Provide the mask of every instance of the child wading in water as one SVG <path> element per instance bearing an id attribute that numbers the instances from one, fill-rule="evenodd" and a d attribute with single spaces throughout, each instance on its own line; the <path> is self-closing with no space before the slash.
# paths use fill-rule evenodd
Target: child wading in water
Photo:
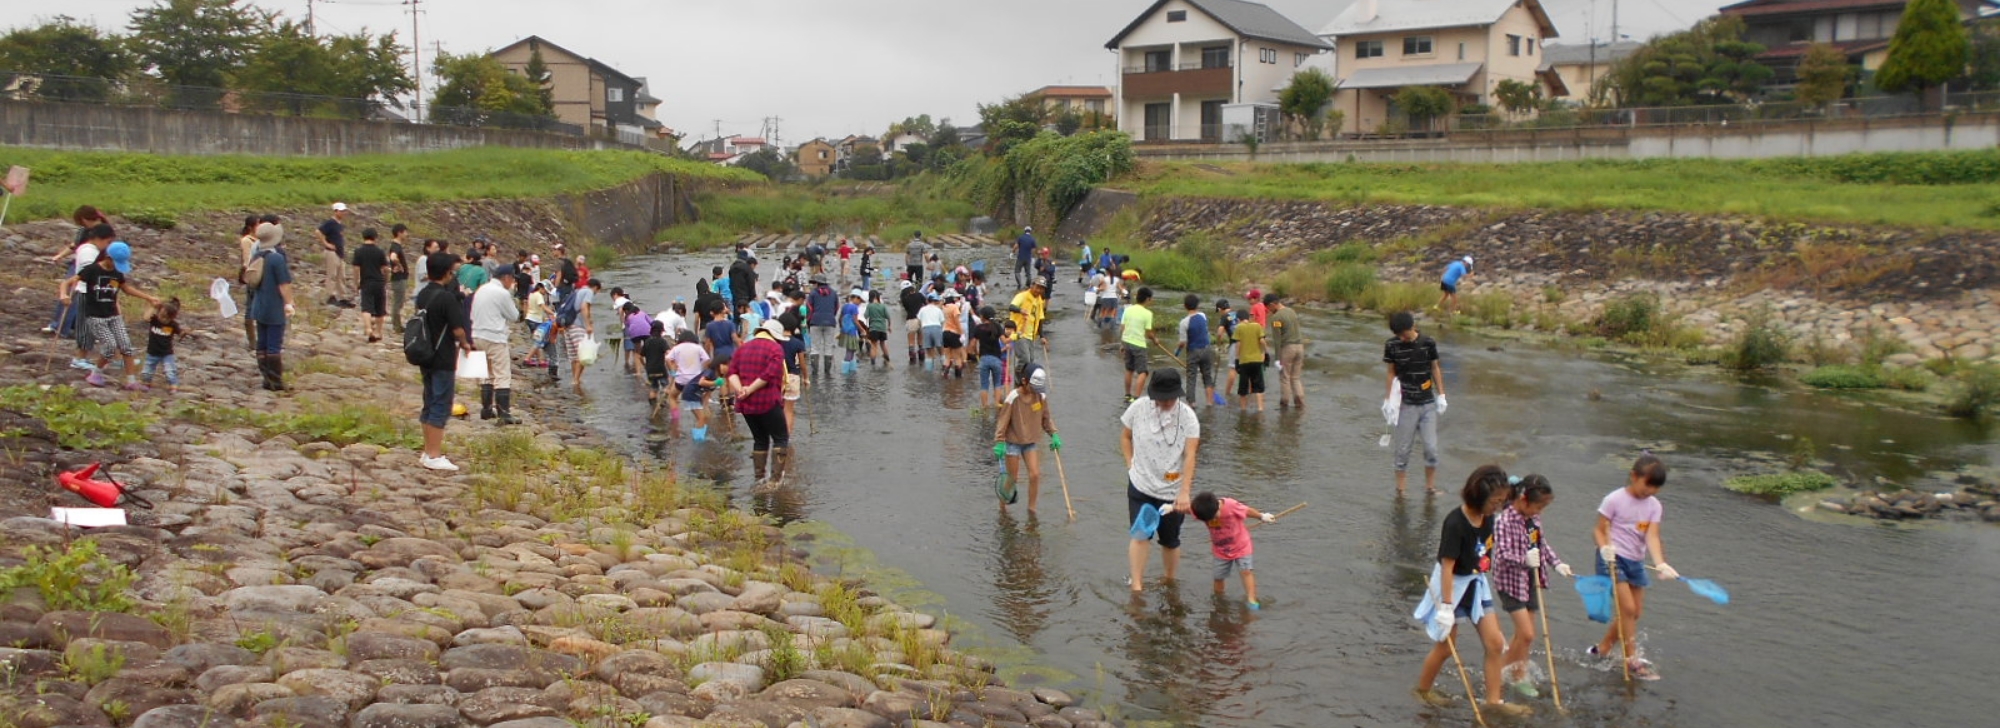
<path id="1" fill-rule="evenodd" d="M 1029 363 L 1023 366 L 1017 376 L 1017 387 L 1005 395 L 1000 405 L 993 450 L 996 456 L 1004 459 L 1010 493 L 1016 492 L 1021 466 L 1025 463 L 1028 473 L 1028 512 L 1036 512 L 1041 474 L 1041 464 L 1038 448 L 1043 433 L 1049 437 L 1051 450 L 1060 450 L 1063 442 L 1056 430 L 1046 396 L 1048 385 L 1048 373 L 1039 364 Z M 1012 501 L 1001 503 L 1002 509 Z"/>
<path id="2" fill-rule="evenodd" d="M 1539 692 L 1529 677 L 1528 660 L 1536 634 L 1536 616 L 1543 608 L 1530 579 L 1538 580 L 1540 589 L 1547 589 L 1547 569 L 1551 568 L 1564 577 L 1574 576 L 1571 568 L 1560 560 L 1545 538 L 1539 516 L 1554 498 L 1550 482 L 1542 475 L 1529 475 L 1520 479 L 1514 490 L 1516 501 L 1494 518 L 1494 565 L 1492 577 L 1500 606 L 1513 624 L 1514 634 L 1505 654 L 1505 679 L 1514 690 L 1525 697 L 1539 697 Z"/>
<path id="3" fill-rule="evenodd" d="M 1248 606 L 1252 610 L 1260 610 L 1254 574 L 1253 553 L 1254 546 L 1245 522 L 1245 518 L 1255 518 L 1267 523 L 1275 522 L 1275 514 L 1260 512 L 1232 498 L 1219 498 L 1211 492 L 1203 491 L 1195 496 L 1191 503 L 1192 514 L 1210 528 L 1213 553 L 1218 562 L 1214 572 L 1214 594 L 1224 595 L 1226 580 L 1232 570 L 1240 570 Z"/>
<path id="4" fill-rule="evenodd" d="M 1505 641 L 1498 619 L 1493 610 L 1493 598 L 1488 576 L 1493 547 L 1492 515 L 1506 506 L 1512 494 L 1506 473 L 1496 465 L 1485 465 L 1473 471 L 1461 492 L 1462 505 L 1444 518 L 1438 555 L 1423 600 L 1413 615 L 1436 643 L 1424 660 L 1414 692 L 1419 699 L 1431 705 L 1446 705 L 1450 699 L 1432 690 L 1437 676 L 1455 649 L 1449 641 L 1460 618 L 1473 622 L 1485 650 L 1485 709 L 1506 716 L 1522 716 L 1531 712 L 1527 707 L 1502 702 L 1502 670 Z"/>
<path id="5" fill-rule="evenodd" d="M 1650 584 L 1645 561 L 1651 555 L 1662 578 L 1679 579 L 1679 573 L 1666 563 L 1660 537 L 1660 522 L 1664 507 L 1655 496 L 1667 481 L 1668 467 L 1659 459 L 1648 452 L 1638 458 L 1632 469 L 1626 486 L 1607 495 L 1598 510 L 1600 516 L 1594 534 L 1598 549 L 1595 573 L 1609 576 L 1614 565 L 1617 571 L 1614 577 L 1618 618 L 1599 643 L 1589 648 L 1589 654 L 1595 657 L 1607 656 L 1614 643 L 1622 644 L 1622 654 L 1633 678 L 1656 681 L 1659 676 L 1632 644 L 1645 603 L 1645 590 Z"/>
<path id="6" fill-rule="evenodd" d="M 146 356 L 143 364 L 141 376 L 142 383 L 152 386 L 155 370 L 160 371 L 166 380 L 169 394 L 176 392 L 180 379 L 175 352 L 175 343 L 177 339 L 186 337 L 186 332 L 177 323 L 182 301 L 177 297 L 172 297 L 154 308 L 148 319 L 149 327 Z"/>

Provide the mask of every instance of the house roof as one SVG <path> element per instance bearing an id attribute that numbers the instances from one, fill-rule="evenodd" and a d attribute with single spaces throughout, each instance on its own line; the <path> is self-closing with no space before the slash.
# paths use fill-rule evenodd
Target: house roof
<path id="1" fill-rule="evenodd" d="M 1746 17 L 1820 11 L 1879 7 L 1888 8 L 1901 8 L 1907 5 L 1907 0 L 1747 0 L 1719 8 L 1718 13 Z M 2000 0 L 1977 0 L 1976 5 L 2000 6 Z"/>
<path id="2" fill-rule="evenodd" d="M 1330 44 L 1266 5 L 1242 0 L 1183 0 L 1239 35 L 1246 37 L 1330 50 Z M 1104 46 L 1109 49 L 1117 49 L 1125 37 L 1160 10 L 1169 0 L 1157 0 Z"/>
<path id="3" fill-rule="evenodd" d="M 1465 84 L 1484 67 L 1482 62 L 1367 69 L 1356 71 L 1340 82 L 1341 89 L 1395 88 L 1410 86 L 1452 86 Z"/>
<path id="4" fill-rule="evenodd" d="M 621 72 L 598 60 L 575 52 L 537 35 L 531 35 L 487 54 L 496 55 L 521 45 L 530 45 L 550 48 L 582 61 L 592 69 L 601 75 L 611 77 L 637 85 L 643 85 L 644 81 Z"/>
<path id="5" fill-rule="evenodd" d="M 1542 70 L 1558 65 L 1572 65 L 1589 63 L 1593 60 L 1592 45 L 1586 44 L 1549 44 L 1542 47 Z M 1623 59 L 1639 49 L 1645 47 L 1645 43 L 1637 41 L 1623 41 L 1615 43 L 1595 45 L 1595 61 L 1603 65 Z"/>
<path id="6" fill-rule="evenodd" d="M 1025 96 L 1044 98 L 1112 98 L 1113 94 L 1109 87 L 1097 86 L 1073 86 L 1051 85 L 1028 92 Z"/>
<path id="7" fill-rule="evenodd" d="M 1401 31 L 1492 25 L 1517 4 L 1524 5 L 1534 17 L 1546 38 L 1558 37 L 1555 26 L 1538 0 L 1375 0 L 1358 0 L 1320 29 L 1319 35 L 1327 38 Z M 1367 16 L 1372 7 L 1374 11 L 1373 17 Z"/>

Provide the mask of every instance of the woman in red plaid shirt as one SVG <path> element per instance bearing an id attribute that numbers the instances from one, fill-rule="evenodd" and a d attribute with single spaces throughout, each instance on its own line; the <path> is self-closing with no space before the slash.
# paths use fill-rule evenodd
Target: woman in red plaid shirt
<path id="1" fill-rule="evenodd" d="M 1503 656 L 1503 677 L 1516 692 L 1530 698 L 1540 697 L 1528 673 L 1528 658 L 1536 635 L 1535 616 L 1542 606 L 1528 580 L 1538 578 L 1542 588 L 1547 589 L 1546 569 L 1552 568 L 1565 577 L 1573 576 L 1571 568 L 1560 560 L 1544 536 L 1539 516 L 1554 499 L 1551 485 L 1545 476 L 1533 474 L 1518 479 L 1515 487 L 1516 501 L 1496 517 L 1494 527 L 1495 545 L 1491 577 L 1501 607 L 1514 625 L 1514 635 Z"/>
<path id="2" fill-rule="evenodd" d="M 756 481 L 764 484 L 767 472 L 766 457 L 770 460 L 770 484 L 781 482 L 789 456 L 789 431 L 782 406 L 783 386 L 786 373 L 781 342 L 790 338 L 777 320 L 770 320 L 757 330 L 752 338 L 736 348 L 731 365 L 730 389 L 736 396 L 735 409 L 744 419 L 753 437 L 753 465 Z"/>

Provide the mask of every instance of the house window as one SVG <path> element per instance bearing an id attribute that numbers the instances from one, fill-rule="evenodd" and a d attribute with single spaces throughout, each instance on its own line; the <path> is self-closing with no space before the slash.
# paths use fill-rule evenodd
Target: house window
<path id="1" fill-rule="evenodd" d="M 1432 36 L 1411 36 L 1403 38 L 1403 56 L 1430 55 L 1434 52 Z"/>
<path id="2" fill-rule="evenodd" d="M 1167 11 L 1166 21 L 1171 23 L 1184 22 L 1187 17 L 1187 12 L 1184 10 Z"/>
<path id="3" fill-rule="evenodd" d="M 1295 67 L 1301 67 L 1306 61 L 1308 54 L 1304 53 L 1295 53 Z"/>
<path id="4" fill-rule="evenodd" d="M 817 152 L 818 159 L 825 160 L 828 156 L 826 151 L 821 150 Z"/>
<path id="5" fill-rule="evenodd" d="M 1170 50 L 1157 50 L 1144 53 L 1144 72 L 1161 72 L 1171 70 L 1171 60 L 1172 54 Z"/>
<path id="6" fill-rule="evenodd" d="M 1212 46 L 1201 48 L 1201 67 L 1205 69 L 1224 68 L 1229 67 L 1230 48 L 1226 46 Z"/>
<path id="7" fill-rule="evenodd" d="M 625 97 L 623 88 L 614 86 L 607 89 L 607 97 L 608 101 L 614 103 L 623 102 Z"/>
<path id="8" fill-rule="evenodd" d="M 1262 48 L 1260 51 L 1260 62 L 1270 64 L 1276 64 L 1278 61 L 1278 50 L 1271 48 Z"/>
<path id="9" fill-rule="evenodd" d="M 1508 56 L 1521 56 L 1522 36 L 1510 34 L 1506 36 L 1507 40 Z"/>
<path id="10" fill-rule="evenodd" d="M 1457 60 L 1463 61 L 1466 57 L 1467 48 L 1465 42 L 1459 42 L 1457 45 Z"/>
<path id="11" fill-rule="evenodd" d="M 1085 106 L 1088 111 L 1093 113 L 1102 114 L 1105 109 L 1105 101 L 1101 99 L 1092 99 L 1085 102 Z"/>
<path id="12" fill-rule="evenodd" d="M 1383 57 L 1385 53 L 1383 41 L 1376 40 L 1358 41 L 1355 46 L 1355 58 L 1360 59 Z"/>
<path id="13" fill-rule="evenodd" d="M 1533 56 L 1535 52 L 1536 39 L 1532 37 L 1525 38 L 1526 55 Z"/>
<path id="14" fill-rule="evenodd" d="M 1171 138 L 1171 105 L 1167 103 L 1152 103 L 1144 105 L 1143 110 L 1144 124 L 1143 131 L 1145 140 L 1166 140 Z"/>

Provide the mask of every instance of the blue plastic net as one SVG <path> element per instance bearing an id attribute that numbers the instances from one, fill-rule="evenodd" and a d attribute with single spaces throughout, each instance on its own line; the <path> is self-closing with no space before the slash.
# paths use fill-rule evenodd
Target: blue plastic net
<path id="1" fill-rule="evenodd" d="M 1610 623 L 1613 613 L 1613 591 L 1610 577 L 1599 575 L 1589 575 L 1576 578 L 1574 584 L 1577 591 L 1582 598 L 1587 615 L 1590 620 L 1602 623 Z"/>

